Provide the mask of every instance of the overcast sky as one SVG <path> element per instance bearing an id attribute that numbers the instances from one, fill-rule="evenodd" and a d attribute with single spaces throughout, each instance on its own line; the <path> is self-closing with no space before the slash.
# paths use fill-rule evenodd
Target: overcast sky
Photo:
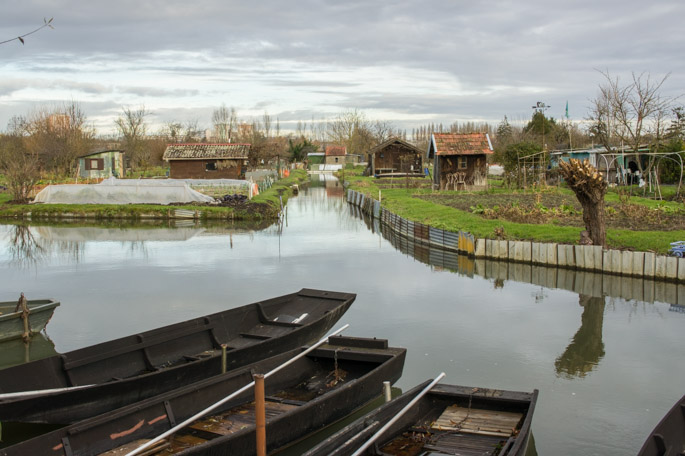
<path id="1" fill-rule="evenodd" d="M 298 120 L 333 118 L 344 110 L 359 108 L 371 119 L 384 119 L 409 130 L 421 124 L 478 121 L 497 123 L 506 115 L 513 121 L 529 120 L 537 100 L 550 105 L 548 116 L 563 117 L 567 100 L 571 119 L 582 121 L 602 79 L 599 69 L 628 80 L 632 72 L 648 72 L 657 79 L 671 72 L 663 93 L 673 95 L 685 92 L 685 0 L 645 0 L 495 1 L 439 1 L 307 0 L 301 1 L 167 0 L 82 1 L 70 0 L 0 0 L 0 41 L 30 32 L 52 16 L 55 30 L 45 29 L 27 37 L 25 46 L 16 41 L 0 45 L 0 131 L 13 115 L 25 115 L 40 106 L 77 100 L 99 133 L 110 133 L 123 106 L 148 108 L 153 129 L 169 121 L 198 121 L 201 127 L 210 127 L 212 110 L 223 103 L 236 108 L 241 119 L 268 114 L 279 118 L 282 130 L 291 129 Z"/>

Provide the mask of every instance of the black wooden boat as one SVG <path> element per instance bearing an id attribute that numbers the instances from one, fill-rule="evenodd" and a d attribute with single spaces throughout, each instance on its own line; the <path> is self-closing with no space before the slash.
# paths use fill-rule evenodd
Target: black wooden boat
<path id="1" fill-rule="evenodd" d="M 383 381 L 395 382 L 401 375 L 406 353 L 406 349 L 388 347 L 386 340 L 339 337 L 331 337 L 328 344 L 316 349 L 265 379 L 266 409 L 266 444 L 269 452 L 281 449 L 296 440 L 345 416 L 380 394 Z M 0 456 L 36 454 L 82 456 L 100 454 L 118 455 L 126 454 L 211 406 L 252 381 L 253 373 L 266 373 L 305 350 L 301 348 L 256 363 L 240 369 L 202 381 L 42 435 L 0 450 Z M 184 429 L 176 430 L 169 441 L 162 440 L 149 454 L 159 454 L 255 455 L 256 449 L 254 391 L 250 389 L 223 404 L 209 415 L 199 418 Z"/>
<path id="2" fill-rule="evenodd" d="M 221 344 L 227 344 L 227 371 L 306 344 L 319 339 L 335 324 L 356 298 L 356 294 L 304 289 L 298 292 L 187 321 L 2 370 L 0 374 L 0 391 L 4 393 L 79 386 L 84 388 L 69 388 L 56 392 L 0 399 L 0 421 L 69 424 L 222 373 Z"/>
<path id="3" fill-rule="evenodd" d="M 434 386 L 421 398 L 420 393 L 431 384 L 429 380 L 365 415 L 308 451 L 304 456 L 351 456 L 413 400 L 418 397 L 418 401 L 372 443 L 363 454 L 368 455 L 400 455 L 407 456 L 428 454 L 521 456 L 525 454 L 530 433 L 530 428 L 538 391 L 530 393 L 438 384 Z"/>
<path id="4" fill-rule="evenodd" d="M 683 396 L 662 419 L 657 425 L 647 439 L 640 450 L 637 456 L 664 456 L 671 455 L 675 456 L 685 454 L 685 396 Z"/>

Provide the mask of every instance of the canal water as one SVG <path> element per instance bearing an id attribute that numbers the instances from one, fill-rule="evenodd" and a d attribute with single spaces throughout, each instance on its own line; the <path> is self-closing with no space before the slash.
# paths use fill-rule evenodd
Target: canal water
<path id="1" fill-rule="evenodd" d="M 541 392 L 533 421 L 535 445 L 539 455 L 634 455 L 655 424 L 685 391 L 684 314 L 678 300 L 680 287 L 645 281 L 502 263 L 478 261 L 416 245 L 385 231 L 377 222 L 366 219 L 345 202 L 339 181 L 314 178 L 312 185 L 288 201 L 287 216 L 282 223 L 255 225 L 224 224 L 75 225 L 0 225 L 0 301 L 16 300 L 22 291 L 30 299 L 52 297 L 62 302 L 35 348 L 19 346 L 3 363 L 44 355 L 51 350 L 62 352 L 309 287 L 354 292 L 359 296 L 339 324 L 350 323 L 346 335 L 387 338 L 391 344 L 409 348 L 404 373 L 396 386 L 405 390 L 444 371 L 450 384 Z"/>

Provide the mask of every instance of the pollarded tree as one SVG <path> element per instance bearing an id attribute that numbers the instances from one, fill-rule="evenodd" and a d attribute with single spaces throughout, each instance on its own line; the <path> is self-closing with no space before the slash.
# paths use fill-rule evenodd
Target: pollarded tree
<path id="1" fill-rule="evenodd" d="M 143 105 L 139 109 L 133 109 L 126 107 L 122 108 L 122 115 L 115 120 L 116 127 L 123 138 L 124 147 L 131 167 L 144 167 L 149 165 L 151 160 L 151 155 L 149 150 L 145 146 L 145 139 L 147 132 L 147 125 L 145 119 L 150 113 Z"/>
<path id="2" fill-rule="evenodd" d="M 604 200 L 607 189 L 607 183 L 600 172 L 587 160 L 582 161 L 570 158 L 569 162 L 560 161 L 560 171 L 567 184 L 574 192 L 583 209 L 583 218 L 588 236 L 593 245 L 600 245 L 606 248 L 605 204 Z"/>

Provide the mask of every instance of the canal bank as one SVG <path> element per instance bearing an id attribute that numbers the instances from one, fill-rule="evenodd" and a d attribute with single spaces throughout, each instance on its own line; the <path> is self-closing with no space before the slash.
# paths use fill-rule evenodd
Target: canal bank
<path id="1" fill-rule="evenodd" d="M 438 229 L 402 218 L 382 207 L 379 201 L 355 190 L 347 189 L 347 201 L 358 207 L 365 213 L 376 218 L 399 234 L 413 240 L 478 258 L 505 261 L 611 274 L 630 277 L 637 277 L 685 284 L 685 259 L 648 252 L 637 252 L 624 250 L 604 249 L 600 246 L 575 245 L 526 241 L 516 241 L 489 239 L 476 239 L 469 233 L 460 231 L 456 233 Z"/>
<path id="2" fill-rule="evenodd" d="M 289 197 L 293 195 L 293 186 L 300 186 L 309 181 L 305 170 L 293 170 L 289 177 L 277 181 L 250 200 L 240 200 L 209 204 L 158 205 L 150 204 L 14 204 L 10 202 L 8 194 L 0 194 L 0 219 L 29 220 L 56 220 L 73 219 L 96 220 L 166 220 L 187 219 L 210 220 L 276 220 Z"/>

